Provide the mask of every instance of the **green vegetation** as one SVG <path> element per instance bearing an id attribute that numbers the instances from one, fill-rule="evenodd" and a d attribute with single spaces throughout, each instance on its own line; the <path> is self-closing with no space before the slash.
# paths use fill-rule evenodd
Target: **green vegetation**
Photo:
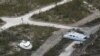
<path id="1" fill-rule="evenodd" d="M 100 0 L 86 0 L 87 2 L 91 4 L 95 7 L 100 10 L 100 6 L 99 3 L 100 5 Z"/>
<path id="2" fill-rule="evenodd" d="M 87 10 L 87 9 L 82 6 L 83 5 L 82 0 L 73 0 L 73 1 L 60 6 L 56 6 L 58 7 L 52 9 L 52 10 L 42 13 L 38 14 L 40 15 L 35 15 L 32 17 L 34 21 L 35 20 L 42 20 L 48 22 L 46 21 L 50 22 L 53 22 L 66 24 L 75 22 L 83 18 L 84 17 L 85 17 L 89 14 L 91 13 Z"/>
<path id="3" fill-rule="evenodd" d="M 98 38 L 94 41 L 96 42 L 94 42 L 86 48 L 86 54 L 80 55 L 83 56 L 100 56 L 100 29 L 97 34 L 98 36 Z"/>
<path id="4" fill-rule="evenodd" d="M 28 12 L 35 9 L 39 8 L 43 6 L 50 5 L 48 4 L 54 3 L 62 0 L 7 0 L 9 1 L 5 1 L 5 3 L 0 4 L 0 16 L 18 16 Z"/>
<path id="5" fill-rule="evenodd" d="M 83 26 L 87 27 L 94 26 L 98 24 L 100 24 L 100 18 L 97 18 L 97 19 L 88 23 L 84 25 L 82 25 L 83 28 Z"/>
<path id="6" fill-rule="evenodd" d="M 4 32 L 0 32 L 0 56 L 4 55 L 6 53 L 13 48 L 10 46 L 9 45 L 10 42 L 14 42 L 18 40 L 19 40 L 18 37 L 11 33 L 6 31 L 2 31 Z"/>
<path id="7" fill-rule="evenodd" d="M 59 55 L 64 49 L 71 41 L 67 39 L 62 39 L 59 43 L 47 52 L 44 56 L 59 56 Z"/>
<path id="8" fill-rule="evenodd" d="M 1 19 L 0 20 L 0 26 L 1 26 L 6 23 Z"/>
<path id="9" fill-rule="evenodd" d="M 86 51 L 87 53 L 83 55 L 89 55 L 90 56 L 95 55 L 93 56 L 97 55 L 100 56 L 100 52 L 99 54 L 100 50 L 100 38 L 99 38 L 95 41 L 96 42 L 92 44 L 94 45 L 90 45 L 87 49 Z M 100 36 L 99 35 L 99 37 L 100 37 Z"/>
<path id="10" fill-rule="evenodd" d="M 7 53 L 5 52 L 11 50 L 11 47 L 8 45 L 9 43 L 18 42 L 21 40 L 25 39 L 26 40 L 30 40 L 31 41 L 33 45 L 33 49 L 29 51 L 24 51 L 18 52 L 11 56 L 26 56 L 28 52 L 28 56 L 30 52 L 31 54 L 31 51 L 35 51 L 36 49 L 40 47 L 40 44 L 41 46 L 52 33 L 53 32 L 56 30 L 58 30 L 58 29 L 46 27 L 35 26 L 29 25 L 17 25 L 19 26 L 12 27 L 0 33 L 0 50 L 1 48 L 5 50 L 4 54 L 5 53 Z M 8 50 L 4 49 L 6 48 L 10 49 Z M 15 55 L 16 54 L 18 55 Z"/>

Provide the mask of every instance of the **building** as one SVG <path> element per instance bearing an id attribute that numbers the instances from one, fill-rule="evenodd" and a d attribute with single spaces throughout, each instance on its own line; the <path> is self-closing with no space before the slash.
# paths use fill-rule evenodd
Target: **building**
<path id="1" fill-rule="evenodd" d="M 72 32 L 69 32 L 65 34 L 64 35 L 63 37 L 65 38 L 72 39 L 76 41 L 84 41 L 89 37 L 87 35 L 74 31 L 70 31 Z"/>

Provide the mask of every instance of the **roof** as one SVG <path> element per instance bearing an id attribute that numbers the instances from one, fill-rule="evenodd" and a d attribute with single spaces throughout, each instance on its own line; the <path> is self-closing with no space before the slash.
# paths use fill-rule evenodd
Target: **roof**
<path id="1" fill-rule="evenodd" d="M 68 38 L 76 40 L 86 40 L 83 38 L 88 37 L 84 34 L 73 31 L 70 32 L 65 34 L 64 37 L 64 38 Z"/>

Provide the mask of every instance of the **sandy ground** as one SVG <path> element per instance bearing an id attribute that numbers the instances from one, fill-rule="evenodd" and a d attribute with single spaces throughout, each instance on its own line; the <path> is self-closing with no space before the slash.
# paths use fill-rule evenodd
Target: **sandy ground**
<path id="1" fill-rule="evenodd" d="M 32 12 L 26 14 L 19 17 L 10 17 L 12 18 L 8 17 L 2 17 L 0 18 L 6 22 L 7 23 L 0 28 L 0 29 L 4 29 L 3 30 L 10 28 L 10 27 L 22 24 L 29 24 L 41 26 L 53 27 L 60 28 L 71 29 L 75 27 L 71 27 L 63 25 L 50 23 L 37 21 L 32 21 L 30 20 L 31 16 L 35 15 L 33 14 L 38 14 L 42 12 L 48 11 L 49 10 L 57 6 L 54 5 L 56 4 L 51 4 L 51 5 L 38 9 L 34 11 L 30 11 Z M 57 5 L 61 5 L 65 3 L 72 1 L 70 0 L 62 0 L 62 1 L 57 3 Z M 41 9 L 41 12 L 40 11 Z"/>
<path id="2" fill-rule="evenodd" d="M 63 52 L 58 56 L 70 56 L 71 54 L 75 49 L 72 47 L 76 44 L 77 44 L 81 43 L 77 41 L 73 41 L 70 45 L 65 48 L 64 52 Z"/>
<path id="3" fill-rule="evenodd" d="M 38 9 L 34 11 L 30 11 L 32 12 L 26 14 L 19 17 L 14 18 L 16 17 L 9 18 L 11 17 L 1 17 L 2 20 L 6 22 L 6 24 L 1 27 L 0 28 L 1 29 L 5 30 L 6 29 L 10 28 L 10 27 L 22 24 L 28 24 L 42 26 L 52 27 L 59 28 L 71 29 L 76 27 L 71 27 L 63 25 L 50 23 L 38 21 L 32 21 L 28 19 L 32 18 L 30 17 L 36 14 L 40 14 L 39 13 L 47 11 L 57 6 L 54 5 L 56 4 L 51 4 L 51 5 Z M 60 56 L 69 56 L 72 52 L 74 50 L 72 46 L 78 42 L 75 41 L 71 43 L 65 50 L 65 51 L 60 54 Z M 62 0 L 62 1 L 57 3 L 56 5 L 61 5 L 70 1 L 73 1 L 71 0 Z"/>

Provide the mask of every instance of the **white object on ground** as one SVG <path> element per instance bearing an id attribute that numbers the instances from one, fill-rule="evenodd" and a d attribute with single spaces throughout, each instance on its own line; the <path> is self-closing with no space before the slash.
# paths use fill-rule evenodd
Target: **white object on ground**
<path id="1" fill-rule="evenodd" d="M 84 34 L 73 31 L 70 32 L 65 34 L 64 37 L 65 38 L 74 39 L 72 40 L 79 41 L 85 41 L 86 39 L 87 37 L 88 39 L 88 36 Z"/>
<path id="2" fill-rule="evenodd" d="M 32 43 L 31 45 L 30 41 L 28 41 L 22 40 L 21 43 L 18 44 L 18 46 L 24 49 L 32 49 Z"/>

